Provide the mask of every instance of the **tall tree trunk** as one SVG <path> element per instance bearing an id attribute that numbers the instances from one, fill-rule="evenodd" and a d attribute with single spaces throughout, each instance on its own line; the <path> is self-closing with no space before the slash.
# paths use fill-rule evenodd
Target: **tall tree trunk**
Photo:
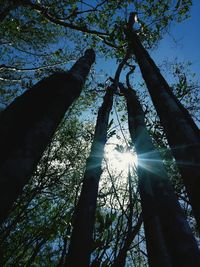
<path id="1" fill-rule="evenodd" d="M 200 254 L 196 242 L 190 229 L 185 216 L 180 206 L 169 180 L 160 156 L 154 147 L 146 127 L 144 120 L 144 113 L 134 90 L 129 88 L 123 91 L 126 97 L 128 112 L 128 119 L 130 135 L 135 147 L 138 157 L 138 167 L 139 187 L 144 217 L 144 221 L 146 234 L 148 251 L 150 256 L 151 262 L 150 266 L 157 266 L 159 267 L 166 266 L 162 261 L 164 258 L 157 264 L 155 262 L 158 252 L 156 249 L 155 243 L 161 245 L 164 240 L 155 239 L 154 233 L 151 232 L 150 219 L 153 224 L 154 212 L 158 217 L 160 228 L 158 231 L 161 231 L 165 241 L 165 244 L 170 261 L 167 266 L 176 266 L 187 267 L 191 266 L 195 267 L 200 266 Z M 153 246 L 149 243 L 153 241 Z M 149 192 L 149 188 L 151 188 L 151 192 Z"/>
<path id="2" fill-rule="evenodd" d="M 174 94 L 152 59 L 141 43 L 137 35 L 133 29 L 129 29 L 127 34 L 130 46 L 139 64 L 142 74 L 147 86 L 153 102 L 165 131 L 168 141 L 183 179 L 193 210 L 200 231 L 200 174 L 199 170 L 200 158 L 200 137 L 199 130 L 188 112 L 179 101 Z"/>
<path id="3" fill-rule="evenodd" d="M 130 164 L 128 164 L 128 182 L 129 200 L 129 204 L 128 206 L 129 212 L 127 220 L 127 232 L 125 236 L 123 241 L 123 245 L 120 249 L 117 256 L 116 256 L 114 261 L 112 265 L 112 267 L 124 267 L 126 263 L 126 259 L 128 250 L 129 250 L 132 243 L 134 239 L 137 235 L 139 231 L 143 221 L 142 216 L 142 214 L 140 214 L 137 222 L 133 228 L 133 221 L 134 205 L 136 200 L 136 196 L 133 192 L 132 178 L 130 170 Z M 119 242 L 116 242 L 115 248 L 117 247 L 117 243 Z M 135 197 L 132 196 L 135 195 Z"/>
<path id="4" fill-rule="evenodd" d="M 4 111 L 0 113 L 0 148 L 1 152 L 0 157 L 0 222 L 3 222 L 7 216 L 13 204 L 21 193 L 25 184 L 27 184 L 41 157 L 45 149 L 50 141 L 65 113 L 74 100 L 80 95 L 84 82 L 95 59 L 94 50 L 88 49 L 85 53 L 74 65 L 70 71 L 56 73 L 42 80 L 13 101 Z"/>
<path id="5" fill-rule="evenodd" d="M 98 192 L 99 180 L 102 172 L 101 167 L 104 151 L 104 147 L 106 142 L 107 136 L 107 132 L 109 116 L 110 111 L 112 107 L 113 99 L 113 88 L 109 87 L 104 97 L 103 103 L 99 110 L 96 125 L 95 132 L 90 154 L 87 160 L 82 189 L 80 197 L 75 211 L 75 215 L 73 229 L 68 253 L 66 262 L 66 266 L 71 267 L 88 267 L 89 265 L 92 246 L 92 239 L 93 231 L 95 220 L 95 214 Z"/>

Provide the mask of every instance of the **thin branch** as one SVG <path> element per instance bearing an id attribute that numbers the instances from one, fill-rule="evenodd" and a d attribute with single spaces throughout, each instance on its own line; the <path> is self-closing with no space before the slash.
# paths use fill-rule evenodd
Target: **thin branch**
<path id="1" fill-rule="evenodd" d="M 123 68 L 130 56 L 130 49 L 128 48 L 124 58 L 122 60 L 118 66 L 118 67 L 115 74 L 114 81 L 115 85 L 118 86 L 119 80 L 120 75 Z"/>
<path id="2" fill-rule="evenodd" d="M 126 84 L 128 88 L 131 88 L 130 81 L 130 76 L 135 70 L 135 66 L 132 66 L 131 70 L 126 74 Z"/>
<path id="3" fill-rule="evenodd" d="M 126 137 L 125 136 L 124 131 L 121 124 L 118 114 L 115 104 L 114 102 L 114 108 L 118 123 L 120 127 L 120 129 L 122 134 L 127 147 L 129 147 L 129 145 Z"/>
<path id="4" fill-rule="evenodd" d="M 74 17 L 78 15 L 84 14 L 85 13 L 94 12 L 98 11 L 98 8 L 104 4 L 107 0 L 106 0 L 102 1 L 102 2 L 98 4 L 94 7 L 91 6 L 91 8 L 87 10 L 81 11 L 76 11 L 71 13 L 73 14 L 71 14 L 64 19 L 68 20 L 69 20 L 69 19 Z"/>
<path id="5" fill-rule="evenodd" d="M 71 60 L 69 61 L 58 62 L 50 65 L 48 65 L 39 67 L 27 68 L 23 68 L 23 69 L 16 67 L 7 66 L 3 64 L 4 65 L 0 65 L 0 70 L 4 70 L 5 69 L 13 71 L 21 72 L 28 71 L 34 71 L 48 68 L 58 66 L 56 65 L 60 65 L 68 63 L 71 61 L 73 61 L 75 62 L 75 60 Z"/>
<path id="6" fill-rule="evenodd" d="M 32 3 L 28 0 L 22 0 L 21 3 L 24 7 L 25 6 L 29 7 L 38 12 L 42 15 L 49 21 L 55 24 L 63 26 L 69 28 L 86 33 L 93 34 L 97 35 L 108 36 L 108 33 L 88 29 L 87 26 L 78 26 L 71 23 L 68 23 L 63 20 L 57 18 L 52 14 L 48 12 L 48 9 L 41 5 Z"/>

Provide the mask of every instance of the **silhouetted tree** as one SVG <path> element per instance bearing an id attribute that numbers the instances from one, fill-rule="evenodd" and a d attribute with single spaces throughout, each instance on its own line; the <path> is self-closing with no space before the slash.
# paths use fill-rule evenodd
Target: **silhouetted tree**
<path id="1" fill-rule="evenodd" d="M 41 157 L 68 108 L 80 94 L 86 78 L 95 59 L 94 50 L 88 49 L 85 53 L 74 65 L 68 72 L 62 72 L 56 73 L 44 79 L 20 96 L 15 99 L 0 115 L 0 147 L 1 149 L 0 162 L 0 223 L 6 218 L 14 202 L 21 193 L 25 184 L 27 184 Z"/>
<path id="2" fill-rule="evenodd" d="M 92 251 L 92 243 L 93 239 L 92 237 L 95 220 L 95 215 L 98 192 L 99 181 L 102 171 L 101 166 L 104 154 L 104 148 L 107 138 L 107 131 L 110 111 L 112 107 L 113 100 L 114 86 L 112 86 L 107 88 L 102 105 L 99 110 L 96 124 L 94 137 L 92 145 L 90 154 L 87 160 L 85 173 L 80 197 L 75 211 L 73 229 L 68 253 L 66 262 L 66 266 L 86 267 L 89 266 L 90 259 L 90 255 Z"/>
<path id="3" fill-rule="evenodd" d="M 132 13 L 129 19 L 129 25 L 127 31 L 127 36 L 129 45 L 137 60 L 152 99 L 154 105 L 159 116 L 168 140 L 170 146 L 183 179 L 193 210 L 198 225 L 200 228 L 200 196 L 199 192 L 200 184 L 200 174 L 199 170 L 200 158 L 200 139 L 199 130 L 188 112 L 174 95 L 169 86 L 152 59 L 141 43 L 133 28 L 134 18 L 134 14 Z"/>
<path id="4" fill-rule="evenodd" d="M 180 206 L 177 198 L 170 183 L 161 158 L 153 144 L 146 128 L 144 118 L 144 113 L 134 90 L 129 87 L 128 89 L 122 88 L 127 102 L 128 116 L 128 120 L 130 135 L 135 147 L 138 158 L 138 166 L 137 168 L 139 180 L 139 188 L 141 199 L 146 238 L 150 266 L 199 266 L 200 262 L 200 256 L 198 248 L 185 216 Z"/>

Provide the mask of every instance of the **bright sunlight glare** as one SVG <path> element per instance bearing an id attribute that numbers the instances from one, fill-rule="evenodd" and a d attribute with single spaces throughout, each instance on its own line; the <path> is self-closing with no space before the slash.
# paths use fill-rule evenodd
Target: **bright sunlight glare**
<path id="1" fill-rule="evenodd" d="M 138 163 L 136 154 L 134 154 L 130 152 L 119 152 L 112 146 L 107 146 L 106 149 L 105 154 L 108 161 L 110 167 L 120 172 L 121 171 L 127 171 L 129 165 L 132 167 L 137 166 L 137 162 Z"/>

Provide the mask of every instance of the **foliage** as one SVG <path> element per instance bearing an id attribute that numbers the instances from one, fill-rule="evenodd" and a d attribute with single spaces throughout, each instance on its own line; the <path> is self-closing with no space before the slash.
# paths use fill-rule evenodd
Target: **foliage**
<path id="1" fill-rule="evenodd" d="M 71 64 L 87 46 L 94 46 L 98 56 L 113 58 L 119 62 L 124 55 L 127 47 L 127 41 L 124 34 L 130 11 L 135 11 L 135 28 L 146 48 L 154 48 L 173 23 L 180 22 L 189 16 L 189 11 L 192 1 L 188 0 L 176 1 L 167 0 L 161 1 L 147 0 L 143 1 L 117 0 L 85 2 L 72 0 L 68 1 L 44 0 L 20 0 L 9 12 L 1 24 L 0 35 L 1 40 L 0 47 L 1 52 L 0 79 L 0 88 L 1 106 L 5 107 L 18 95 L 42 78 L 59 69 L 66 70 Z M 93 136 L 95 113 L 107 84 L 98 81 L 98 70 L 95 70 L 88 80 L 80 98 L 67 114 L 46 151 L 30 183 L 26 186 L 22 195 L 18 200 L 9 218 L 1 228 L 0 242 L 1 246 L 1 265 L 6 266 L 62 266 L 65 260 L 73 224 L 73 213 L 79 197 L 86 161 Z M 128 177 L 128 171 L 112 169 L 109 165 L 109 157 L 113 156 L 112 152 L 104 161 L 102 178 L 100 182 L 91 266 L 112 266 L 124 244 L 124 241 L 138 221 L 141 212 L 140 201 L 137 189 L 137 179 L 135 168 L 131 168 L 131 183 Z M 162 128 L 140 78 L 139 82 L 132 81 L 145 110 L 146 120 L 149 132 L 162 155 L 168 172 L 194 229 L 195 225 L 185 192 L 171 154 Z M 178 62 L 170 64 L 165 62 L 172 78 L 171 86 L 178 97 L 196 119 L 199 112 L 196 104 L 198 99 L 197 91 L 198 85 L 194 80 L 193 74 L 189 75 L 187 64 Z M 114 142 L 117 152 L 123 152 L 130 148 L 131 144 L 127 130 L 127 117 L 125 103 L 120 95 L 116 95 L 108 132 L 108 144 Z M 128 250 L 127 259 L 127 266 L 147 266 L 147 257 L 144 242 L 144 229 L 142 225 Z M 129 69 L 130 64 L 136 64 L 131 57 L 125 69 Z"/>

